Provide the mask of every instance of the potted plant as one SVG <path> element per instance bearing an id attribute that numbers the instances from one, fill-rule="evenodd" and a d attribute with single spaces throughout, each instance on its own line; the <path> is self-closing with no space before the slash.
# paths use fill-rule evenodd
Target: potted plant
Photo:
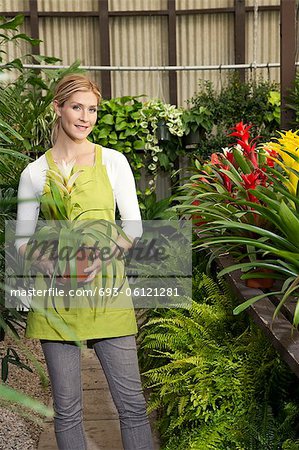
<path id="1" fill-rule="evenodd" d="M 185 126 L 184 143 L 185 147 L 188 148 L 196 147 L 200 143 L 204 136 L 206 132 L 210 132 L 213 124 L 211 116 L 212 115 L 208 108 L 204 106 L 200 106 L 199 108 L 195 106 L 191 108 L 184 111 L 182 118 L 183 122 Z"/>
<path id="2" fill-rule="evenodd" d="M 182 120 L 183 108 L 178 108 L 174 105 L 168 104 L 159 99 L 153 99 L 144 103 L 141 113 L 143 120 L 141 124 L 146 132 L 145 155 L 148 162 L 148 168 L 156 179 L 157 171 L 160 167 L 167 171 L 171 170 L 174 166 L 174 162 L 178 155 L 182 153 L 181 137 L 183 136 L 185 128 Z"/>
<path id="3" fill-rule="evenodd" d="M 275 228 L 275 221 L 269 219 L 269 200 L 273 190 L 274 176 L 272 171 L 277 153 L 273 150 L 262 147 L 256 148 L 256 138 L 252 139 L 250 135 L 251 126 L 239 122 L 234 128 L 230 135 L 236 139 L 236 144 L 219 152 L 212 154 L 209 160 L 202 163 L 196 160 L 196 172 L 182 189 L 184 195 L 177 198 L 180 203 L 176 208 L 185 214 L 191 214 L 198 239 L 197 242 L 198 248 L 212 248 L 215 255 L 225 251 L 240 259 L 246 255 L 248 265 L 243 267 L 252 270 L 246 274 L 246 278 L 256 278 L 255 282 L 264 283 L 264 279 L 270 275 L 263 270 L 256 274 L 264 257 L 263 252 L 253 245 L 260 236 L 256 230 L 261 229 L 271 234 Z M 268 197 L 263 196 L 264 191 L 268 193 Z M 267 214 L 261 213 L 265 207 Z"/>
<path id="4" fill-rule="evenodd" d="M 105 275 L 105 256 L 101 254 L 101 250 L 111 248 L 115 241 L 117 234 L 121 234 L 126 239 L 125 234 L 120 227 L 105 220 L 80 220 L 81 215 L 80 206 L 72 203 L 72 195 L 76 189 L 75 182 L 83 170 L 73 171 L 75 161 L 67 163 L 63 161 L 57 164 L 57 170 L 48 169 L 48 183 L 46 187 L 47 192 L 50 196 L 50 200 L 41 199 L 41 207 L 46 221 L 33 235 L 26 251 L 26 262 L 25 266 L 26 274 L 31 270 L 33 261 L 39 258 L 50 258 L 54 263 L 54 273 L 52 279 L 52 283 L 57 280 L 61 282 L 69 281 L 72 288 L 76 288 L 77 284 L 87 277 L 84 270 L 93 258 L 101 256 L 103 279 Z"/>
<path id="5" fill-rule="evenodd" d="M 184 195 L 177 198 L 181 203 L 176 207 L 186 214 L 196 214 L 201 217 L 204 229 L 206 224 L 210 224 L 217 220 L 233 216 L 246 223 L 261 223 L 262 218 L 252 212 L 252 204 L 260 203 L 260 200 L 250 191 L 257 186 L 271 187 L 272 182 L 268 177 L 266 168 L 274 164 L 269 150 L 256 148 L 256 138 L 251 139 L 250 132 L 251 126 L 240 122 L 234 128 L 230 136 L 236 137 L 236 143 L 230 147 L 223 148 L 221 152 L 215 152 L 204 163 L 195 158 L 195 173 L 190 179 L 180 190 Z M 262 224 L 266 226 L 266 221 Z"/>

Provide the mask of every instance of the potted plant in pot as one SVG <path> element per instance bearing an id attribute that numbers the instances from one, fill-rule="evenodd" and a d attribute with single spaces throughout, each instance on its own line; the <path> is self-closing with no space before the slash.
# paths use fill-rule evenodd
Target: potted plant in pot
<path id="1" fill-rule="evenodd" d="M 101 257 L 102 267 L 102 281 L 105 286 L 106 263 L 105 255 L 100 253 L 116 244 L 115 239 L 119 233 L 126 239 L 125 234 L 120 227 L 105 220 L 80 220 L 83 213 L 80 209 L 80 205 L 72 202 L 72 195 L 76 189 L 75 181 L 81 174 L 82 170 L 74 171 L 74 161 L 67 163 L 63 161 L 57 164 L 57 170 L 48 169 L 48 182 L 46 186 L 48 200 L 41 199 L 41 208 L 46 221 L 36 231 L 30 240 L 26 254 L 26 260 L 25 269 L 26 273 L 31 272 L 33 261 L 35 265 L 39 258 L 50 258 L 54 265 L 54 271 L 51 283 L 58 281 L 63 283 L 69 282 L 72 288 L 76 288 L 79 283 L 85 280 L 87 274 L 83 271 L 95 257 Z M 115 267 L 113 259 L 111 263 L 114 271 Z"/>
<path id="2" fill-rule="evenodd" d="M 183 150 L 181 139 L 184 133 L 185 127 L 182 120 L 183 109 L 166 103 L 159 99 L 153 99 L 144 103 L 141 110 L 142 122 L 141 124 L 146 132 L 145 156 L 148 162 L 147 166 L 150 172 L 156 177 L 158 168 L 162 168 L 163 170 L 170 171 L 174 166 L 174 162 L 179 155 Z"/>
<path id="3" fill-rule="evenodd" d="M 184 143 L 185 148 L 189 148 L 196 147 L 200 143 L 204 136 L 206 132 L 210 132 L 213 124 L 211 116 L 212 116 L 211 112 L 204 106 L 200 106 L 199 108 L 194 106 L 194 107 L 185 110 L 182 117 L 183 122 L 185 126 Z"/>

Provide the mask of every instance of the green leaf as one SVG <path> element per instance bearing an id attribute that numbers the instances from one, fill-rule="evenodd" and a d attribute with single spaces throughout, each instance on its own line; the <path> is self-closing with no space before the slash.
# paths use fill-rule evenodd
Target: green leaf
<path id="1" fill-rule="evenodd" d="M 39 39 L 36 39 L 32 38 L 27 35 L 23 33 L 19 33 L 21 34 L 17 34 L 12 37 L 11 40 L 20 39 L 24 40 L 28 42 L 32 45 L 37 45 L 43 41 Z"/>
<path id="2" fill-rule="evenodd" d="M 0 29 L 13 30 L 17 30 L 18 27 L 23 24 L 24 20 L 24 15 L 18 15 L 13 18 L 14 19 L 9 20 L 2 24 L 0 24 Z"/>
<path id="3" fill-rule="evenodd" d="M 276 292 L 266 293 L 264 293 L 253 297 L 239 305 L 233 310 L 233 314 L 236 315 L 237 315 L 242 312 L 250 306 L 251 306 L 258 301 L 266 297 L 273 296 L 271 295 L 276 295 L 280 294 L 280 291 Z"/>
<path id="4" fill-rule="evenodd" d="M 125 130 L 127 126 L 127 122 L 122 119 L 121 120 L 121 121 L 116 120 L 115 129 L 117 131 Z M 118 117 L 117 119 L 119 119 Z"/>
<path id="5" fill-rule="evenodd" d="M 285 232 L 291 242 L 298 246 L 299 242 L 299 220 L 292 211 L 285 203 L 283 200 L 280 205 L 279 212 L 281 220 L 281 222 L 284 227 Z"/>
<path id="6" fill-rule="evenodd" d="M 11 388 L 2 384 L 0 386 L 0 398 L 10 402 L 15 402 L 24 406 L 34 411 L 47 417 L 53 417 L 53 410 L 47 407 L 41 403 L 33 399 L 26 395 Z"/>
<path id="7" fill-rule="evenodd" d="M 113 125 L 114 123 L 114 119 L 113 115 L 109 114 L 107 114 L 102 117 L 101 118 L 99 122 L 102 123 L 109 125 Z"/>
<path id="8" fill-rule="evenodd" d="M 297 302 L 296 307 L 294 312 L 293 321 L 294 327 L 296 327 L 296 329 L 299 324 L 299 302 L 297 299 Z"/>
<path id="9" fill-rule="evenodd" d="M 144 141 L 142 140 L 136 140 L 135 142 L 134 140 L 133 148 L 136 150 L 143 150 L 145 145 Z"/>
<path id="10" fill-rule="evenodd" d="M 167 168 L 169 164 L 169 160 L 168 156 L 164 153 L 160 153 L 162 152 L 158 153 L 158 157 L 160 165 L 166 169 Z"/>
<path id="11" fill-rule="evenodd" d="M 235 148 L 232 149 L 235 160 L 237 164 L 241 169 L 244 174 L 248 174 L 252 172 L 252 168 L 250 166 L 247 162 L 244 156 L 240 152 L 240 151 Z"/>

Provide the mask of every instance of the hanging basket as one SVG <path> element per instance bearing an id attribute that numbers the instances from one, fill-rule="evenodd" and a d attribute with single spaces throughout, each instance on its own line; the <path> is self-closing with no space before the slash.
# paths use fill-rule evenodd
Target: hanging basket
<path id="1" fill-rule="evenodd" d="M 170 133 L 165 120 L 161 120 L 157 122 L 156 136 L 159 142 L 166 142 L 171 140 L 171 133 Z"/>
<path id="2" fill-rule="evenodd" d="M 193 148 L 198 146 L 204 136 L 204 130 L 202 129 L 198 129 L 195 131 L 191 131 L 186 135 L 184 135 L 183 141 L 185 149 L 186 148 Z"/>

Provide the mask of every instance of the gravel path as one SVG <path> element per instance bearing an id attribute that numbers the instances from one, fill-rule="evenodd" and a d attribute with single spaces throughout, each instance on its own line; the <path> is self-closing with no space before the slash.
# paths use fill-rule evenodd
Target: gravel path
<path id="1" fill-rule="evenodd" d="M 43 386 L 40 378 L 34 365 L 27 355 L 27 351 L 35 357 L 46 373 L 46 368 L 40 344 L 38 340 L 31 340 L 23 338 L 18 342 L 13 338 L 6 335 L 5 340 L 0 343 L 0 353 L 1 359 L 5 356 L 8 348 L 13 348 L 18 354 L 22 362 L 28 365 L 32 368 L 33 374 L 12 364 L 9 365 L 9 374 L 6 384 L 11 387 L 33 397 L 48 406 L 50 399 L 50 389 L 48 385 Z M 36 450 L 38 442 L 39 436 L 42 430 L 43 418 L 37 414 L 29 411 L 15 404 L 9 404 L 0 399 L 0 450 Z M 23 331 L 18 329 L 21 336 L 23 336 Z"/>

